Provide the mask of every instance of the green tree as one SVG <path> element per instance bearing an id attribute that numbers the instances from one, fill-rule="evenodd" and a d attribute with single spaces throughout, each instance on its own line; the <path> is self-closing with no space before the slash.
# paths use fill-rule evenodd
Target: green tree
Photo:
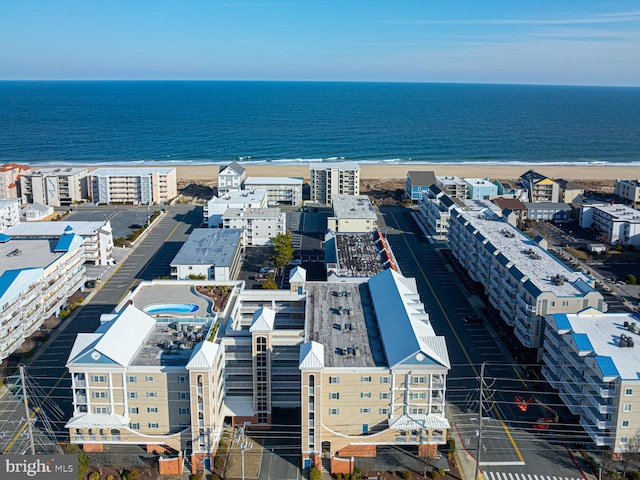
<path id="1" fill-rule="evenodd" d="M 263 281 L 261 285 L 263 289 L 278 289 L 278 286 L 273 276 L 271 275 L 266 279 L 268 280 Z"/>
<path id="2" fill-rule="evenodd" d="M 274 248 L 274 253 L 271 259 L 273 262 L 275 268 L 280 271 L 290 263 L 293 259 L 294 251 L 291 241 L 291 236 L 289 232 L 284 234 L 278 234 L 270 239 L 272 241 Z"/>
<path id="3" fill-rule="evenodd" d="M 625 279 L 625 282 L 630 285 L 637 285 L 637 280 L 636 276 L 632 274 L 628 274 Z"/>

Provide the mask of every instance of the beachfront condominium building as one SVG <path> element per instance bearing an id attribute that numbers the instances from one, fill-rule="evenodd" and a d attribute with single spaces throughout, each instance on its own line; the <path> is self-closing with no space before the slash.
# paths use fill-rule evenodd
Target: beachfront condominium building
<path id="1" fill-rule="evenodd" d="M 241 190 L 246 177 L 246 169 L 236 162 L 232 162 L 230 165 L 220 166 L 218 174 L 218 183 L 217 187 L 218 195 L 223 195 L 228 192 L 231 191 Z"/>
<path id="2" fill-rule="evenodd" d="M 1 232 L 14 225 L 18 224 L 20 221 L 20 201 L 17 199 L 0 199 L 0 232 Z"/>
<path id="3" fill-rule="evenodd" d="M 595 445 L 609 448 L 616 457 L 627 452 L 633 438 L 640 429 L 640 417 L 637 413 L 640 409 L 640 348 L 634 348 L 639 338 L 638 333 L 638 315 L 629 313 L 604 313 L 590 308 L 574 314 L 555 314 L 546 319 L 542 374 L 553 388 L 558 389 L 560 397 L 572 413 L 580 417 L 579 421 Z"/>
<path id="4" fill-rule="evenodd" d="M 30 172 L 30 167 L 26 165 L 16 164 L 11 164 L 7 163 L 7 164 L 0 165 L 0 200 L 7 199 L 13 199 L 20 198 L 19 191 L 20 181 L 20 177 L 22 174 L 26 174 Z"/>
<path id="5" fill-rule="evenodd" d="M 105 444 L 140 444 L 150 450 L 192 450 L 194 470 L 209 468 L 226 424 L 270 428 L 279 414 L 302 416 L 301 444 L 304 467 L 314 464 L 322 469 L 321 452 L 331 459 L 334 471 L 342 471 L 352 455 L 375 456 L 377 445 L 415 445 L 420 456 L 433 456 L 446 439 L 449 425 L 444 412 L 447 374 L 450 367 L 445 338 L 436 335 L 418 295 L 415 281 L 389 269 L 360 283 L 307 282 L 305 270 L 298 266 L 291 271 L 289 290 L 244 289 L 244 282 L 158 281 L 140 283 L 94 333 L 78 335 L 67 364 L 72 380 L 74 414 L 67 423 L 72 443 L 82 444 L 87 451 L 100 451 Z"/>
<path id="6" fill-rule="evenodd" d="M 408 171 L 405 180 L 405 195 L 413 201 L 419 201 L 423 191 L 428 190 L 430 186 L 436 184 L 436 177 L 434 171 Z"/>
<path id="7" fill-rule="evenodd" d="M 541 174 L 533 170 L 529 170 L 519 177 L 521 185 L 526 189 L 529 202 L 551 202 L 556 203 L 560 202 L 560 185 L 552 179 Z"/>
<path id="8" fill-rule="evenodd" d="M 630 202 L 631 202 L 634 208 L 640 203 L 640 180 L 632 180 L 616 179 L 614 186 L 614 193 L 621 198 Z"/>
<path id="9" fill-rule="evenodd" d="M 559 201 L 565 203 L 574 203 L 583 202 L 584 188 L 577 184 L 569 180 L 563 179 L 556 179 L 555 181 L 559 186 Z"/>
<path id="10" fill-rule="evenodd" d="M 75 168 L 71 167 L 57 168 L 41 168 L 24 173 L 20 177 L 22 203 L 38 203 L 54 207 L 67 206 L 87 199 L 87 168 Z"/>
<path id="11" fill-rule="evenodd" d="M 29 336 L 38 330 L 47 318 L 58 315 L 70 296 L 83 287 L 85 278 L 84 258 L 82 248 L 82 238 L 72 233 L 67 233 L 58 238 L 16 239 L 5 236 L 0 244 L 0 316 L 0 361 L 5 359 L 19 348 Z"/>
<path id="12" fill-rule="evenodd" d="M 269 208 L 251 208 L 247 209 L 231 208 L 226 210 L 222 217 L 223 228 L 228 229 L 240 229 L 242 232 L 242 246 L 252 246 L 267 245 L 272 243 L 271 239 L 277 235 L 286 233 L 286 216 L 285 212 L 281 212 L 279 208 L 273 207 Z"/>
<path id="13" fill-rule="evenodd" d="M 137 168 L 100 168 L 91 172 L 89 178 L 90 195 L 93 202 L 107 204 L 117 203 L 128 204 L 140 204 L 145 205 L 158 204 L 169 201 L 177 196 L 176 168 L 155 168 L 139 167 Z"/>
<path id="14" fill-rule="evenodd" d="M 216 229 L 198 228 L 193 230 L 174 258 L 170 263 L 172 278 L 181 279 L 197 278 L 220 281 L 227 281 L 237 278 L 241 265 L 243 249 L 242 240 L 243 231 L 239 229 Z"/>
<path id="15" fill-rule="evenodd" d="M 218 228 L 222 227 L 222 215 L 230 208 L 242 209 L 253 208 L 264 208 L 268 206 L 267 189 L 257 189 L 255 190 L 247 190 L 235 191 L 231 190 L 220 196 L 214 196 L 204 205 L 203 212 L 204 223 L 210 228 Z"/>
<path id="16" fill-rule="evenodd" d="M 625 205 L 617 204 L 610 205 L 598 204 L 586 204 L 581 207 L 580 214 L 579 223 L 582 228 L 593 228 L 603 233 L 606 237 L 606 242 L 613 245 L 618 244 L 640 246 L 640 211 Z"/>
<path id="17" fill-rule="evenodd" d="M 459 177 L 455 176 L 438 176 L 436 184 L 440 187 L 441 190 L 451 197 L 460 198 L 469 198 L 469 184 L 463 179 Z"/>
<path id="18" fill-rule="evenodd" d="M 468 198 L 475 200 L 487 200 L 491 199 L 497 195 L 498 191 L 497 185 L 486 178 L 466 178 L 462 179 L 468 184 Z"/>
<path id="19" fill-rule="evenodd" d="M 112 255 L 114 247 L 112 229 L 109 219 L 99 221 L 38 222 L 19 223 L 4 232 L 15 239 L 41 238 L 58 238 L 70 233 L 74 233 L 82 237 L 83 241 L 82 247 L 86 263 L 96 265 L 111 265 L 114 261 Z"/>
<path id="20" fill-rule="evenodd" d="M 351 233 L 366 232 L 374 232 L 377 228 L 377 216 L 369 198 L 364 195 L 334 195 L 332 199 L 332 215 L 327 220 L 327 228 L 335 232 L 347 232 Z"/>
<path id="21" fill-rule="evenodd" d="M 353 163 L 338 164 L 326 165 L 321 164 L 317 165 L 312 164 L 310 168 L 311 202 L 321 204 L 330 204 L 334 194 L 353 195 L 360 195 L 360 165 Z"/>
<path id="22" fill-rule="evenodd" d="M 452 197 L 448 195 L 436 184 L 432 184 L 429 188 L 422 192 L 422 196 L 418 203 L 418 210 L 421 215 L 421 219 L 423 223 L 432 237 L 437 240 L 446 240 L 449 229 L 449 219 L 451 212 L 454 208 L 459 208 L 466 211 L 481 211 L 485 209 L 493 210 L 499 213 L 499 207 L 487 200 L 473 200 L 465 198 Z"/>
<path id="23" fill-rule="evenodd" d="M 302 194 L 303 178 L 277 177 L 248 177 L 244 183 L 244 189 L 249 190 L 266 189 L 268 193 L 267 197 L 269 205 L 275 205 L 280 203 L 298 206 L 302 204 Z"/>
<path id="24" fill-rule="evenodd" d="M 514 327 L 515 336 L 524 347 L 536 349 L 542 345 L 543 317 L 555 313 L 575 313 L 589 307 L 595 307 L 602 311 L 607 309 L 601 294 L 594 288 L 595 280 L 583 273 L 572 271 L 519 230 L 506 222 L 491 211 L 467 213 L 454 208 L 450 217 L 449 244 L 453 254 L 473 279 L 483 285 L 491 303 L 500 313 L 501 318 L 510 326 Z"/>

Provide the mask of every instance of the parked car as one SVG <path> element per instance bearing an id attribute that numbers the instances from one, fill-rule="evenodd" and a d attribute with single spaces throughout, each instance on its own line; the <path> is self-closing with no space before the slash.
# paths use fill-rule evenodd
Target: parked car
<path id="1" fill-rule="evenodd" d="M 275 272 L 274 268 L 270 267 L 263 267 L 260 269 L 260 273 L 263 274 L 271 274 L 275 273 Z"/>
<path id="2" fill-rule="evenodd" d="M 295 259 L 291 261 L 290 260 L 289 265 L 297 266 L 302 265 L 302 260 L 300 259 Z"/>
<path id="3" fill-rule="evenodd" d="M 483 318 L 478 315 L 473 314 L 469 314 L 463 318 L 463 322 L 466 323 L 481 323 Z"/>

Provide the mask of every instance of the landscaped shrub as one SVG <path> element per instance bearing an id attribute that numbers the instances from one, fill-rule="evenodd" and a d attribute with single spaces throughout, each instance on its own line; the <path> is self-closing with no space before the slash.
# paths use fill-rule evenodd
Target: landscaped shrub
<path id="1" fill-rule="evenodd" d="M 404 471 L 402 474 L 403 479 L 406 480 L 411 480 L 412 476 L 411 472 L 409 471 Z"/>
<path id="2" fill-rule="evenodd" d="M 309 480 L 321 480 L 322 476 L 322 475 L 321 471 L 315 466 L 310 469 L 309 474 Z"/>
<path id="3" fill-rule="evenodd" d="M 636 471 L 629 471 L 627 472 L 626 473 L 626 477 L 630 480 L 640 480 L 640 472 Z"/>
<path id="4" fill-rule="evenodd" d="M 625 282 L 630 285 L 637 285 L 637 280 L 636 276 L 632 274 L 628 274 L 626 277 Z"/>
<path id="5" fill-rule="evenodd" d="M 89 476 L 89 480 L 100 480 L 100 474 L 97 472 L 92 472 Z"/>
<path id="6" fill-rule="evenodd" d="M 201 480 L 201 475 L 196 473 L 197 474 L 192 474 L 191 476 L 191 480 Z"/>

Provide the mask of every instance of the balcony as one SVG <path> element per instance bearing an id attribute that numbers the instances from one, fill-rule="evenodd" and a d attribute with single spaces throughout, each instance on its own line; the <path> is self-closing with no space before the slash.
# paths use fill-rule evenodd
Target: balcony
<path id="1" fill-rule="evenodd" d="M 585 378 L 590 386 L 594 389 L 596 395 L 598 395 L 602 398 L 611 398 L 614 394 L 613 390 L 603 387 L 603 383 L 599 381 L 591 375 L 586 375 Z"/>

